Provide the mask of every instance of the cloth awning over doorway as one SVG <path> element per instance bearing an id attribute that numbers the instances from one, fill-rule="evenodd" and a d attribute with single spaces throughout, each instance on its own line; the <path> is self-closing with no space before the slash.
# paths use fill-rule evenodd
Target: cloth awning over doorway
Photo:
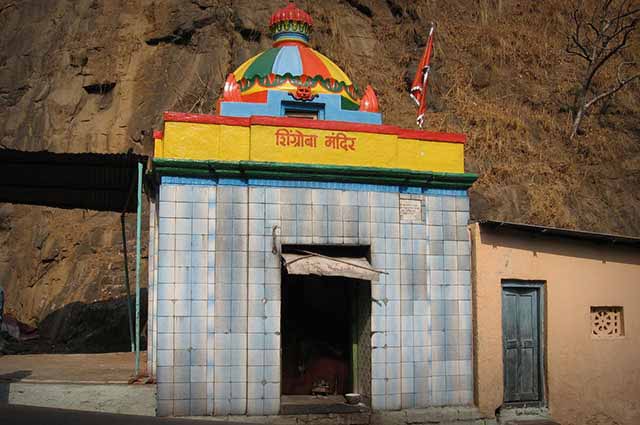
<path id="1" fill-rule="evenodd" d="M 338 276 L 357 279 L 373 281 L 378 281 L 380 273 L 385 273 L 374 269 L 366 258 L 348 257 L 331 257 L 308 252 L 303 254 L 293 254 L 283 253 L 284 264 L 289 274 L 298 275 Z"/>

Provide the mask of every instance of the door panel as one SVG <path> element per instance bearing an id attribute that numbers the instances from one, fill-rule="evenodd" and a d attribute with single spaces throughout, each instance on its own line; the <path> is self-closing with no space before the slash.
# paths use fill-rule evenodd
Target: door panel
<path id="1" fill-rule="evenodd" d="M 505 394 L 517 394 L 517 389 L 518 352 L 518 341 L 517 320 L 503 320 L 504 356 L 505 378 Z M 503 316 L 511 318 L 516 317 L 517 309 L 517 295 L 509 291 L 503 292 Z"/>
<path id="2" fill-rule="evenodd" d="M 505 402 L 536 401 L 540 399 L 540 363 L 539 340 L 540 331 L 539 316 L 539 305 L 538 288 L 522 288 L 504 287 L 503 292 L 503 329 L 504 363 Z"/>

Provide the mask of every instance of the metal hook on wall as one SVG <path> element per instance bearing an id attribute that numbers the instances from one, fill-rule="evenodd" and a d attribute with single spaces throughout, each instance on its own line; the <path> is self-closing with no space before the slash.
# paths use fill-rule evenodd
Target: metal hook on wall
<path id="1" fill-rule="evenodd" d="M 281 250 L 278 243 L 278 237 L 277 230 L 281 227 L 278 225 L 274 225 L 272 228 L 272 253 L 275 255 L 279 255 L 281 254 Z"/>

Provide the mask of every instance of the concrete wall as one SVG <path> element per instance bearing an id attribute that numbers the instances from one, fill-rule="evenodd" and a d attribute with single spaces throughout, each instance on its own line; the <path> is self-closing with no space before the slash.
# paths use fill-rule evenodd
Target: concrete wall
<path id="1" fill-rule="evenodd" d="M 545 317 L 546 396 L 552 417 L 564 425 L 592 424 L 596 425 L 625 424 L 640 424 L 640 249 L 541 236 L 510 230 L 494 230 L 474 224 L 472 228 L 472 242 L 474 274 L 474 339 L 476 363 L 476 401 L 483 414 L 490 415 L 503 403 L 503 390 L 501 280 L 506 279 L 544 280 L 546 297 L 544 301 Z M 625 337 L 607 339 L 591 337 L 590 306 L 623 306 Z"/>
<path id="2" fill-rule="evenodd" d="M 134 415 L 156 416 L 156 390 L 154 385 L 87 384 L 75 383 L 60 384 L 52 383 L 31 383 L 14 382 L 10 383 L 0 383 L 0 403 L 51 408 Z M 5 423 L 11 422 L 2 420 Z"/>
<path id="3" fill-rule="evenodd" d="M 472 396 L 470 257 L 468 231 L 468 199 L 465 191 L 443 190 L 366 185 L 304 182 L 212 180 L 163 177 L 159 193 L 157 227 L 158 247 L 150 309 L 153 359 L 158 385 L 158 411 L 160 415 L 252 415 L 277 414 L 280 406 L 280 312 L 281 268 L 279 256 L 272 254 L 272 231 L 276 225 L 280 244 L 356 244 L 370 246 L 372 265 L 389 273 L 372 285 L 372 408 L 383 410 L 440 405 L 471 404 Z M 422 214 L 413 222 L 401 220 L 399 208 L 402 197 L 422 203 Z"/>

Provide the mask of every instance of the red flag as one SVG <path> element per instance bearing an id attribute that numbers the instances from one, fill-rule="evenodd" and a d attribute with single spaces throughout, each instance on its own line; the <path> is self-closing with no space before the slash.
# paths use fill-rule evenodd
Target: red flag
<path id="1" fill-rule="evenodd" d="M 410 92 L 411 98 L 415 101 L 418 106 L 417 118 L 416 122 L 421 129 L 424 122 L 424 115 L 427 108 L 426 99 L 426 95 L 428 84 L 428 78 L 430 70 L 430 62 L 433 46 L 433 41 L 434 25 L 432 24 L 429 34 L 427 45 L 418 67 L 416 74 L 414 78 Z"/>

